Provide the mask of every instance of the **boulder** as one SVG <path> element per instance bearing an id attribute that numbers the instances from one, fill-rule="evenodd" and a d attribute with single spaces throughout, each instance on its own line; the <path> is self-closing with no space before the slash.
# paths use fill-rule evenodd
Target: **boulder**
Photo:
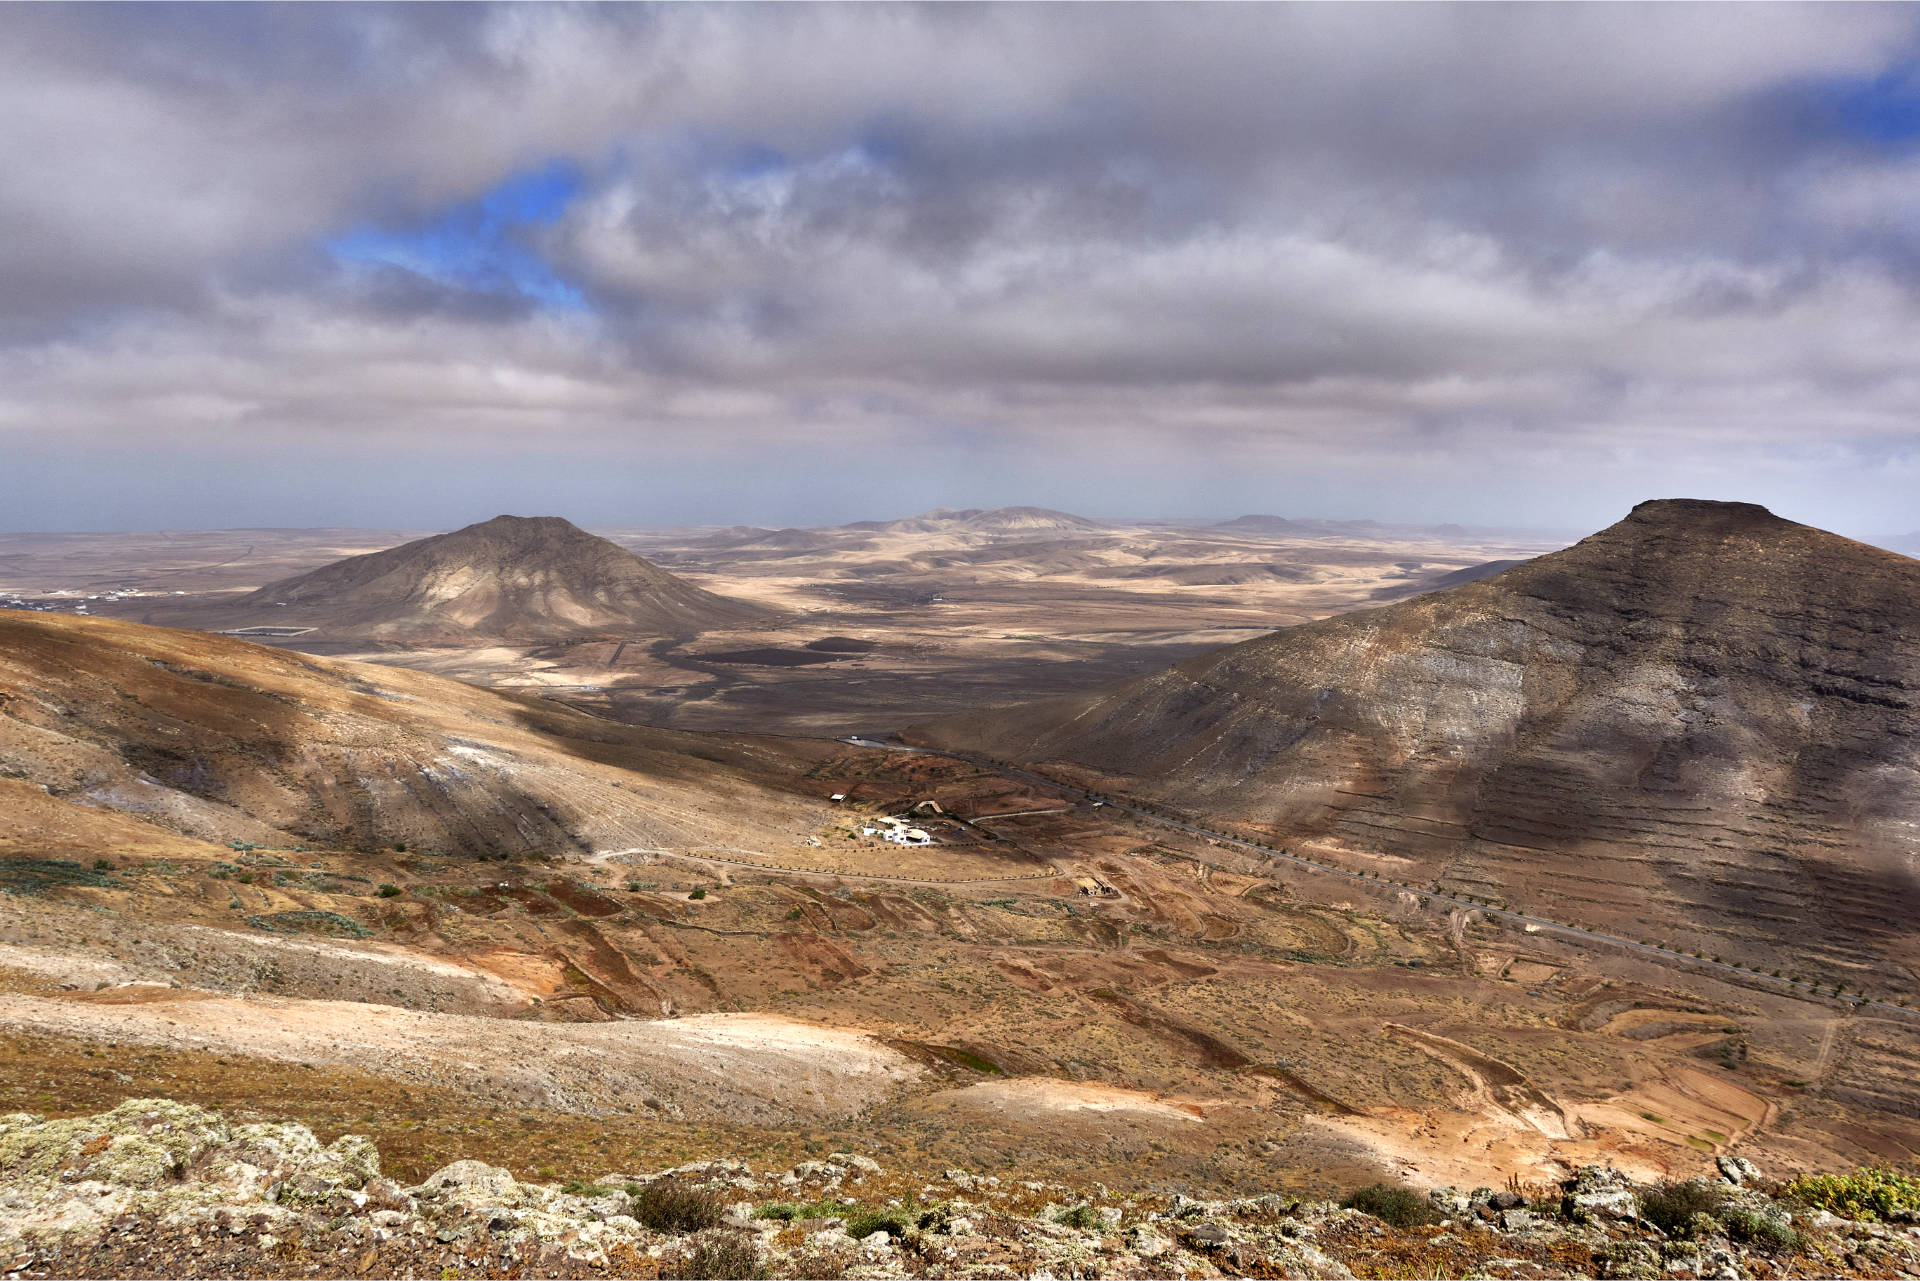
<path id="1" fill-rule="evenodd" d="M 1628 1177 L 1614 1168 L 1588 1165 L 1580 1167 L 1573 1178 L 1563 1185 L 1565 1192 L 1563 1211 L 1567 1217 L 1579 1223 L 1599 1223 L 1638 1219 L 1640 1212 L 1639 1200 Z"/>

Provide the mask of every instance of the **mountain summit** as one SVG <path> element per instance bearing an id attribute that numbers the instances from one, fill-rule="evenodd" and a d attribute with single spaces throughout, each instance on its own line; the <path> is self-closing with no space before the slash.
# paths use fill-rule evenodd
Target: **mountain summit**
<path id="1" fill-rule="evenodd" d="M 1023 761 L 1069 763 L 1138 796 L 1260 828 L 1291 844 L 1400 880 L 1504 900 L 1540 913 L 1760 963 L 1775 948 L 1796 954 L 1804 972 L 1844 975 L 1862 965 L 1887 974 L 1920 958 L 1911 920 L 1920 903 L 1920 716 L 1920 562 L 1788 521 L 1752 504 L 1673 499 L 1642 503 L 1621 521 L 1573 546 L 1483 579 L 1387 606 L 1287 629 L 1091 695 L 988 712 L 923 731 L 928 741 Z"/>
<path id="2" fill-rule="evenodd" d="M 331 636 L 414 643 L 463 642 L 478 637 L 533 643 L 592 631 L 680 633 L 738 624 L 757 614 L 753 606 L 699 589 L 608 540 L 589 534 L 563 518 L 505 516 L 375 553 L 353 557 L 263 587 L 238 601 L 237 608 L 273 611 L 270 621 L 315 625 Z"/>

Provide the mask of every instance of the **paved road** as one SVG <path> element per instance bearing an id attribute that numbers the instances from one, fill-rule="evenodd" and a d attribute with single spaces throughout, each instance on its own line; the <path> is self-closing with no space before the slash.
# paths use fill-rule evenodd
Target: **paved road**
<path id="1" fill-rule="evenodd" d="M 1120 800 L 1107 798 L 1097 802 L 1087 790 L 966 753 L 946 752 L 855 736 L 844 740 L 855 745 L 953 759 L 1079 798 L 1082 803 L 1102 804 L 1142 820 L 1244 849 L 1267 859 L 1288 861 L 1320 873 L 1376 885 L 1389 885 L 1433 902 L 1455 905 L 1481 913 L 1613 946 L 1664 962 L 1680 961 L 1689 965 L 1725 971 L 1746 980 L 1764 982 L 1814 996 L 1814 985 L 1776 977 L 1764 972 L 1664 948 L 1509 909 L 1497 908 L 1437 891 L 1429 891 L 1341 869 L 1148 811 Z M 1884 1000 L 1836 998 L 1856 1008 L 1863 1007 L 1918 1019 L 1920 1012 Z"/>

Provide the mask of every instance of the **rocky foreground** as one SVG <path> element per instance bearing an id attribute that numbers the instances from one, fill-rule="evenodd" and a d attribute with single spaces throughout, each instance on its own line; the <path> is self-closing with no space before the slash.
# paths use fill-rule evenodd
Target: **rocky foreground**
<path id="1" fill-rule="evenodd" d="M 1638 1187 L 1617 1172 L 1588 1166 L 1564 1184 L 1473 1191 L 1366 1188 L 1341 1205 L 1272 1195 L 1221 1202 L 1074 1192 L 1058 1185 L 948 1171 L 932 1182 L 891 1174 L 867 1157 L 842 1152 L 774 1174 L 722 1159 L 559 1186 L 527 1183 L 479 1160 L 459 1160 L 409 1188 L 381 1176 L 377 1149 L 357 1135 L 323 1145 L 301 1124 L 233 1124 L 217 1112 L 161 1099 L 132 1100 L 100 1115 L 51 1121 L 22 1113 L 0 1117 L 0 1266 L 6 1276 L 427 1277 L 481 1276 L 788 1277 L 1651 1277 L 1920 1276 L 1920 1222 L 1913 1183 L 1881 1173 L 1773 1184 L 1739 1158 L 1722 1158 L 1720 1180 Z"/>

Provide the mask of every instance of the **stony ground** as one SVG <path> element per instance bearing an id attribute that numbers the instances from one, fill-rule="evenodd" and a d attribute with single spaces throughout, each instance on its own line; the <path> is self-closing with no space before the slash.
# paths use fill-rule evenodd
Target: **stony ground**
<path id="1" fill-rule="evenodd" d="M 163 1099 L 138 1099 L 94 1116 L 49 1121 L 23 1113 L 0 1117 L 0 1267 L 7 1277 L 135 1276 L 1115 1277 L 1678 1277 L 1920 1276 L 1920 1225 L 1847 1220 L 1786 1197 L 1745 1160 L 1724 1158 L 1719 1181 L 1646 1188 L 1602 1167 L 1587 1167 L 1562 1185 L 1412 1192 L 1367 1211 L 1273 1195 L 1216 1202 L 1113 1195 L 1099 1183 L 1083 1188 L 952 1171 L 906 1175 L 846 1152 L 774 1173 L 719 1159 L 652 1173 L 618 1172 L 562 1186 L 526 1183 L 480 1160 L 457 1160 L 409 1188 L 381 1175 L 378 1150 L 352 1134 L 323 1146 L 300 1124 L 232 1124 L 221 1113 Z"/>

